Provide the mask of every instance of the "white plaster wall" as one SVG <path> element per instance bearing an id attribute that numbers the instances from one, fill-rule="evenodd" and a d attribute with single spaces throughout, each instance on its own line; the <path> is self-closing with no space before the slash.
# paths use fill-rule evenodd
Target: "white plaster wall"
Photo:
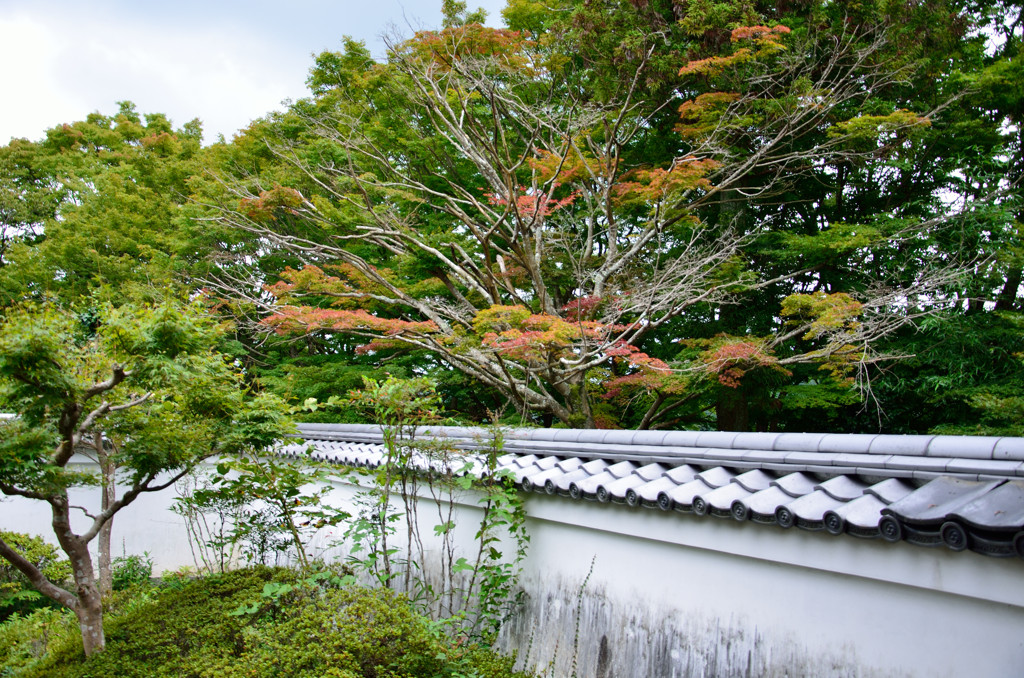
<path id="1" fill-rule="evenodd" d="M 134 502 L 117 514 L 114 520 L 111 541 L 112 556 L 149 554 L 153 559 L 155 574 L 194 564 L 188 541 L 188 533 L 181 518 L 169 510 L 176 494 L 173 487 L 158 493 L 146 493 L 139 496 Z M 56 546 L 57 542 L 53 534 L 49 505 L 33 500 L 18 497 L 5 498 L 0 494 L 0 529 L 38 535 Z M 93 513 L 98 511 L 100 496 L 98 488 L 72 488 L 69 494 L 72 505 L 80 506 Z M 77 532 L 85 531 L 92 522 L 81 511 L 72 510 L 72 524 Z M 96 471 L 95 464 L 76 456 L 71 465 Z M 97 551 L 93 547 L 94 565 Z"/>
<path id="2" fill-rule="evenodd" d="M 523 576 L 527 603 L 499 641 L 507 649 L 517 650 L 522 664 L 541 669 L 554 660 L 553 675 L 601 678 L 653 677 L 844 676 L 998 677 L 1024 675 L 1024 562 L 926 548 L 759 525 L 531 494 L 527 500 L 531 545 Z M 173 491 L 143 497 L 116 517 L 114 533 L 115 554 L 124 540 L 128 554 L 150 551 L 158 572 L 193 564 L 184 525 L 169 509 Z M 17 498 L 0 502 L 0 528 L 47 535 L 50 517 L 43 506 Z M 472 495 L 460 509 L 458 537 L 468 552 L 479 514 Z M 314 546 L 322 555 L 339 556 L 345 551 L 333 545 L 342 530 L 319 534 Z M 332 489 L 331 502 L 349 507 L 356 488 L 341 482 Z M 421 506 L 423 533 L 430 534 L 437 519 Z M 96 489 L 76 494 L 76 502 L 95 504 Z"/>
<path id="3" fill-rule="evenodd" d="M 509 636 L 534 637 L 528 664 L 536 668 L 558 651 L 558 675 L 569 675 L 578 608 L 580 629 L 576 660 L 580 676 L 709 676 L 1020 676 L 1024 671 L 1024 613 L 1020 593 L 1024 563 L 946 551 L 736 522 L 531 495 L 531 554 L 524 580 L 532 599 Z"/>

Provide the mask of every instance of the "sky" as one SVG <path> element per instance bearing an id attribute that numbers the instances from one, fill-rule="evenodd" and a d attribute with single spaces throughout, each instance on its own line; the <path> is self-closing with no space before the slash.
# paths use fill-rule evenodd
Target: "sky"
<path id="1" fill-rule="evenodd" d="M 282 102 L 306 96 L 305 82 L 315 52 L 340 49 L 342 37 L 348 35 L 365 42 L 375 56 L 384 56 L 384 35 L 410 36 L 414 30 L 439 27 L 441 0 L 247 0 L 182 0 L 160 3 L 137 0 L 0 0 L 0 146 L 14 138 L 41 139 L 55 125 L 80 120 L 92 112 L 114 115 L 119 101 L 132 100 L 140 113 L 165 113 L 177 127 L 197 117 L 202 121 L 206 143 L 214 142 L 221 133 L 227 139 L 254 119 L 283 108 Z M 490 25 L 499 26 L 504 0 L 469 0 L 469 8 L 484 7 Z"/>

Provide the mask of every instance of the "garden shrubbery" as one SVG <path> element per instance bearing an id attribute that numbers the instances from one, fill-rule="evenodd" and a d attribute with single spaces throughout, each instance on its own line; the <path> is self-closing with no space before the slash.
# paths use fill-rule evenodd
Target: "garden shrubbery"
<path id="1" fill-rule="evenodd" d="M 61 585 L 71 579 L 71 567 L 67 560 L 59 550 L 39 537 L 20 533 L 0 531 L 0 539 L 15 549 L 34 565 L 52 582 Z M 15 612 L 24 614 L 36 609 L 53 606 L 53 602 L 35 590 L 25 575 L 4 559 L 0 557 L 0 622 Z"/>
<path id="2" fill-rule="evenodd" d="M 257 567 L 191 580 L 177 579 L 160 588 L 138 588 L 116 593 L 109 602 L 106 650 L 85 660 L 73 615 L 46 609 L 25 617 L 15 616 L 0 626 L 0 676 L 23 678 L 130 678 L 134 677 L 257 678 L 273 676 L 357 678 L 514 677 L 513 660 L 472 645 L 464 645 L 446 636 L 443 623 L 433 622 L 416 613 L 404 598 L 386 589 L 366 589 L 348 583 L 352 579 L 328 572 L 306 578 L 288 569 Z"/>

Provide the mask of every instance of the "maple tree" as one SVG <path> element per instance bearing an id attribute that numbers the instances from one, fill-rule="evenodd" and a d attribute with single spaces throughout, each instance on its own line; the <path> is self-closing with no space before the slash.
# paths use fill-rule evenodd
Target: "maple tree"
<path id="1" fill-rule="evenodd" d="M 86 656 L 104 650 L 103 602 L 89 547 L 116 515 L 142 496 L 168 488 L 210 455 L 247 453 L 267 448 L 291 430 L 284 419 L 283 403 L 269 396 L 246 400 L 236 372 L 214 348 L 220 332 L 215 323 L 196 308 L 169 300 L 158 306 L 105 307 L 93 326 L 83 325 L 82 318 L 52 306 L 24 306 L 8 310 L 0 324 L 0 408 L 17 416 L 0 421 L 0 494 L 42 503 L 52 514 L 53 537 L 69 558 L 74 585 L 67 588 L 51 580 L 15 546 L 0 538 L 0 556 L 21 572 L 39 591 L 77 615 Z M 116 473 L 117 487 L 107 488 L 106 468 L 93 472 L 73 461 L 74 455 L 104 446 Z M 105 489 L 101 509 L 91 511 L 74 503 L 74 490 L 103 484 Z"/>
<path id="2" fill-rule="evenodd" d="M 220 215 L 224 222 L 296 257 L 305 268 L 287 269 L 267 288 L 277 306 L 263 324 L 281 333 L 340 332 L 368 337 L 363 353 L 410 347 L 423 350 L 506 395 L 522 412 L 540 412 L 574 425 L 596 426 L 605 382 L 634 373 L 669 372 L 672 366 L 642 350 L 645 339 L 689 312 L 726 305 L 740 297 L 789 280 L 794 297 L 777 299 L 779 322 L 757 344 L 765 362 L 822 364 L 846 384 L 852 367 L 876 361 L 875 341 L 913 319 L 916 309 L 898 308 L 908 285 L 934 302 L 951 274 L 922 267 L 904 280 L 879 280 L 855 302 L 847 292 L 804 293 L 790 282 L 816 268 L 782 270 L 768 280 L 750 270 L 744 253 L 764 230 L 747 224 L 738 202 L 764 201 L 784 192 L 820 164 L 834 166 L 913 147 L 916 131 L 929 125 L 928 111 L 868 112 L 874 95 L 902 79 L 900 68 L 883 68 L 889 36 L 882 26 L 851 25 L 834 41 L 812 31 L 795 38 L 784 24 L 737 26 L 718 54 L 678 65 L 684 93 L 675 123 L 678 153 L 660 167 L 631 159 L 631 148 L 652 132 L 651 119 L 672 101 L 653 106 L 639 98 L 652 47 L 640 61 L 634 77 L 604 101 L 575 93 L 542 44 L 524 32 L 450 21 L 444 30 L 423 32 L 393 47 L 387 64 L 374 63 L 355 44 L 314 70 L 315 98 L 292 111 L 307 137 L 275 149 L 308 188 L 237 186 L 237 207 Z M 719 384 L 738 388 L 750 336 L 731 339 L 732 359 L 708 352 L 696 364 L 674 368 L 732 376 Z M 890 247 L 919 238 L 925 224 L 883 234 Z M 771 357 L 784 343 L 788 354 Z"/>

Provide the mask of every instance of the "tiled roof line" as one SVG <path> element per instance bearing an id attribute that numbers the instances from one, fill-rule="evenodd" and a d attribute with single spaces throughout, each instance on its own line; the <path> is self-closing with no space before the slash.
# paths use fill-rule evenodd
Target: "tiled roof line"
<path id="1" fill-rule="evenodd" d="M 929 480 L 946 475 L 975 480 L 1002 478 L 1024 478 L 1024 438 L 996 437 L 868 435 L 864 434 L 763 434 L 759 433 L 614 431 L 563 429 L 521 429 L 505 431 L 505 452 L 519 454 L 538 453 L 613 461 L 631 461 L 643 465 L 652 463 L 718 465 L 739 469 L 758 469 L 785 472 L 799 471 L 831 475 L 859 475 Z M 355 424 L 302 424 L 300 430 L 318 439 L 380 444 L 384 439 L 378 426 Z M 463 449 L 473 449 L 486 444 L 489 434 L 487 429 L 473 427 L 438 427 L 421 427 L 417 434 L 449 438 Z M 622 442 L 628 437 L 636 442 Z"/>
<path id="2" fill-rule="evenodd" d="M 562 437 L 567 430 L 507 430 L 500 467 L 509 470 L 524 489 L 580 499 L 619 503 L 789 527 L 936 546 L 1000 556 L 1024 555 L 1024 463 L 1006 457 L 1024 443 L 1024 438 L 991 438 L 991 451 L 1005 451 L 1004 459 L 916 454 L 912 452 L 978 451 L 977 439 L 942 436 L 853 436 L 851 441 L 832 441 L 828 451 L 750 449 L 736 446 L 741 442 L 767 442 L 762 434 L 727 434 L 714 438 L 690 436 L 691 447 L 669 444 L 682 438 L 667 433 L 658 446 L 649 439 L 634 445 L 607 442 L 610 438 L 592 434 L 645 432 L 574 431 L 576 442 L 538 439 Z M 376 466 L 383 456 L 382 434 L 376 425 L 301 425 L 300 432 L 313 444 L 315 458 L 348 465 Z M 424 437 L 446 437 L 465 449 L 478 449 L 486 444 L 487 430 L 478 428 L 430 427 L 417 432 Z M 820 443 L 828 434 L 766 434 L 797 446 L 813 437 Z M 693 447 L 692 444 L 729 441 L 730 448 Z"/>

